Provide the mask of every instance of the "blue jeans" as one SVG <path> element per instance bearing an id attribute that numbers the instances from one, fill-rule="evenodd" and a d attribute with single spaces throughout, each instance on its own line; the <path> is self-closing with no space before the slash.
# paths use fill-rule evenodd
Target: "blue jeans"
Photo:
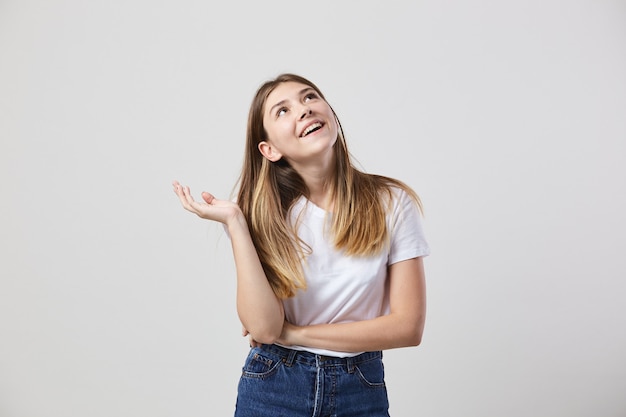
<path id="1" fill-rule="evenodd" d="M 309 352 L 297 351 L 274 345 L 264 345 L 251 349 L 244 365 L 238 388 L 235 417 L 389 417 L 388 410 L 389 405 L 385 383 L 381 351 L 367 352 L 351 358 L 340 358 L 317 355 Z"/>

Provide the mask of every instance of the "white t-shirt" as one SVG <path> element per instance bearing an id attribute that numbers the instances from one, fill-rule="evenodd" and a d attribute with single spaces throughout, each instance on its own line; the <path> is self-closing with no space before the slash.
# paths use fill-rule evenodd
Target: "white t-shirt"
<path id="1" fill-rule="evenodd" d="M 391 244 L 378 255 L 369 257 L 348 256 L 334 248 L 333 240 L 329 233 L 331 214 L 302 197 L 296 203 L 291 211 L 292 222 L 298 219 L 298 235 L 312 250 L 304 265 L 304 273 L 307 284 L 307 290 L 301 290 L 293 297 L 283 301 L 287 321 L 297 325 L 309 325 L 327 323 L 342 323 L 370 319 L 389 313 L 389 296 L 385 290 L 388 266 L 396 262 L 429 255 L 429 247 L 425 239 L 418 209 L 415 203 L 405 191 L 393 187 L 393 202 L 391 211 L 387 215 L 387 225 Z M 341 352 L 298 346 L 288 346 L 292 349 L 305 350 L 319 354 L 344 357 L 359 354 L 352 352 Z"/>

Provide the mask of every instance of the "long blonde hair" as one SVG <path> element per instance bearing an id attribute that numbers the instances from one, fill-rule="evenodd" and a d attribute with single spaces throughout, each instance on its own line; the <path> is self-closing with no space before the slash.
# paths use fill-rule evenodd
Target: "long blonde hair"
<path id="1" fill-rule="evenodd" d="M 279 85 L 286 82 L 296 82 L 312 87 L 324 101 L 324 96 L 316 85 L 301 76 L 285 73 L 261 85 L 254 96 L 249 112 L 245 153 L 242 170 L 239 179 L 237 201 L 248 223 L 252 239 L 269 282 L 278 298 L 286 298 L 294 296 L 297 290 L 306 288 L 302 265 L 306 255 L 306 248 L 296 235 L 295 228 L 288 220 L 289 210 L 300 196 L 308 196 L 309 192 L 301 176 L 283 159 L 272 163 L 258 151 L 258 143 L 268 139 L 263 123 L 263 114 L 267 97 Z M 332 107 L 338 126 L 338 136 L 334 148 L 336 157 L 335 176 L 330 182 L 334 206 L 330 229 L 336 247 L 351 256 L 364 256 L 376 254 L 383 250 L 388 242 L 388 233 L 386 225 L 386 212 L 391 199 L 391 187 L 399 187 L 407 192 L 421 209 L 420 200 L 413 190 L 401 181 L 382 176 L 363 173 L 352 164 L 340 123 Z"/>

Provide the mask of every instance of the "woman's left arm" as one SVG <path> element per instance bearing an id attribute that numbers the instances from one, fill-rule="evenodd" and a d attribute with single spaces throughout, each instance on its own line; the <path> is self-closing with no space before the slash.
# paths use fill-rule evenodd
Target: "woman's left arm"
<path id="1" fill-rule="evenodd" d="M 306 326 L 296 326 L 286 322 L 281 336 L 278 342 L 285 345 L 295 345 L 349 352 L 371 351 L 420 345 L 425 322 L 426 306 L 425 276 L 422 257 L 418 257 L 398 262 L 391 265 L 388 270 L 390 305 L 390 313 L 373 319 L 349 323 L 325 324 Z"/>

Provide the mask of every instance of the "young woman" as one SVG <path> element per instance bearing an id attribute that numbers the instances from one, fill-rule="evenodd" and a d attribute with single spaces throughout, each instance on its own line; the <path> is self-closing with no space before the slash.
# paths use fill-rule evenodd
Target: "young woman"
<path id="1" fill-rule="evenodd" d="M 203 218 L 223 223 L 231 241 L 237 276 L 237 311 L 251 346 L 240 380 L 235 417 L 359 416 L 389 416 L 381 350 L 419 345 L 423 330 L 426 310 L 423 258 L 430 252 L 420 223 L 420 203 L 416 194 L 405 184 L 395 179 L 361 172 L 353 166 L 338 118 L 318 88 L 309 80 L 293 74 L 283 74 L 259 87 L 250 108 L 247 131 L 247 142 L 236 202 L 218 199 L 206 192 L 202 193 L 203 202 L 194 201 L 188 188 L 174 181 L 174 190 L 185 209 Z"/>

